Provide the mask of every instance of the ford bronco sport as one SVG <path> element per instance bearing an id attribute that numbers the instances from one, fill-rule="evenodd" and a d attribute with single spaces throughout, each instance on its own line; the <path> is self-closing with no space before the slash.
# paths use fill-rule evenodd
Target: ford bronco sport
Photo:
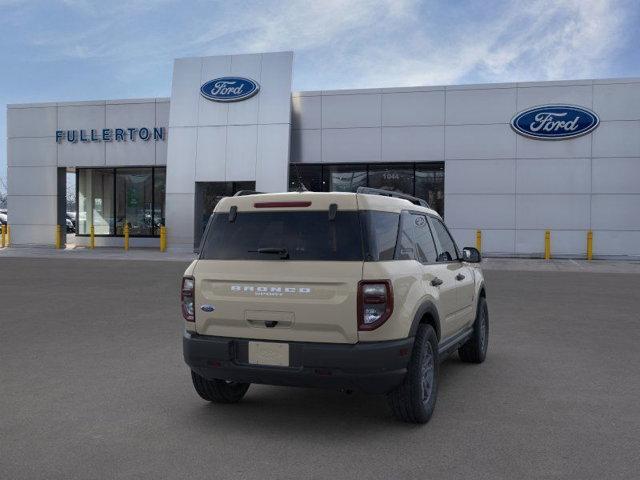
<path id="1" fill-rule="evenodd" d="M 185 328 L 183 340 L 184 358 L 190 368 L 195 391 L 205 400 L 221 403 L 238 402 L 252 383 L 276 385 L 325 387 L 386 394 L 394 416 L 406 422 L 425 423 L 430 419 L 436 403 L 439 361 L 456 349 L 463 362 L 483 363 L 487 349 L 489 325 L 484 280 L 478 265 L 481 256 L 475 248 L 465 248 L 461 253 L 439 215 L 421 199 L 363 187 L 356 193 L 327 193 L 297 192 L 274 194 L 242 194 L 220 200 L 207 224 L 197 259 L 186 269 L 181 288 L 181 302 Z"/>

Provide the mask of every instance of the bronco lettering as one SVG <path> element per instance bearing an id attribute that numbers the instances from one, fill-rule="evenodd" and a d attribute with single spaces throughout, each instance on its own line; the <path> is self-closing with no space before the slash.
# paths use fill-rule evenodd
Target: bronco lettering
<path id="1" fill-rule="evenodd" d="M 277 296 L 281 296 L 285 293 L 294 294 L 311 294 L 311 289 L 307 287 L 293 287 L 271 286 L 240 285 L 231 285 L 230 288 L 231 292 L 238 293 L 253 293 L 262 296 L 266 295 Z"/>

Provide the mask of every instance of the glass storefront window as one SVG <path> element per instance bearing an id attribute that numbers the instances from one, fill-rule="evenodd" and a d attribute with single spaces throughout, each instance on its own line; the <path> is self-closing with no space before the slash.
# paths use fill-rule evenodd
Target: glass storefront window
<path id="1" fill-rule="evenodd" d="M 414 169 L 412 164 L 385 164 L 381 165 L 369 165 L 368 186 L 370 187 L 413 195 L 414 193 Z"/>
<path id="2" fill-rule="evenodd" d="M 78 195 L 77 233 L 89 235 L 91 225 L 94 226 L 95 235 L 112 235 L 114 231 L 113 215 L 114 199 L 114 169 L 80 169 L 77 183 Z"/>
<path id="3" fill-rule="evenodd" d="M 124 226 L 128 223 L 130 236 L 159 236 L 160 232 L 159 226 L 164 225 L 165 211 L 165 198 L 166 172 L 165 168 L 148 167 L 144 168 L 87 169 L 77 168 L 78 222 L 78 235 L 89 235 L 92 224 L 96 235 L 109 236 L 120 236 L 124 234 Z"/>
<path id="4" fill-rule="evenodd" d="M 289 190 L 292 191 L 298 190 L 301 181 L 307 190 L 312 191 L 323 191 L 322 180 L 322 166 L 318 165 L 311 165 L 291 164 L 289 174 Z"/>
<path id="5" fill-rule="evenodd" d="M 165 225 L 165 208 L 166 186 L 166 171 L 163 169 L 154 169 L 154 188 L 153 192 L 154 198 L 154 235 L 158 236 L 160 233 L 160 227 Z"/>
<path id="6" fill-rule="evenodd" d="M 444 163 L 435 163 L 433 164 L 416 164 L 415 177 L 415 196 L 426 200 L 430 207 L 438 212 L 442 216 L 444 216 Z"/>
<path id="7" fill-rule="evenodd" d="M 153 190 L 152 171 L 149 167 L 144 169 L 117 169 L 116 174 L 116 235 L 124 235 L 124 225 L 129 225 L 129 236 L 149 236 L 153 235 L 152 210 L 152 194 Z"/>
<path id="8" fill-rule="evenodd" d="M 323 166 L 323 191 L 354 192 L 361 186 L 367 186 L 367 164 L 338 164 Z"/>
<path id="9" fill-rule="evenodd" d="M 209 219 L 215 207 L 220 200 L 225 197 L 232 196 L 239 191 L 244 190 L 256 190 L 255 182 L 251 181 L 242 181 L 238 182 L 196 182 L 194 246 L 197 250 Z"/>
<path id="10" fill-rule="evenodd" d="M 358 187 L 364 186 L 409 194 L 427 201 L 429 205 L 441 215 L 444 215 L 444 162 L 432 162 L 431 163 L 347 164 L 291 164 L 289 172 L 289 188 L 292 192 L 298 188 L 300 178 L 309 191 L 356 191 Z"/>

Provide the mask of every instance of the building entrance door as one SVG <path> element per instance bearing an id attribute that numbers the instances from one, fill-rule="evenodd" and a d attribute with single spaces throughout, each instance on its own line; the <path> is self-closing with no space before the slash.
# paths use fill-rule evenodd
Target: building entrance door
<path id="1" fill-rule="evenodd" d="M 255 190 L 255 181 L 238 181 L 236 182 L 196 182 L 196 187 L 194 220 L 194 250 L 198 248 L 205 228 L 209 218 L 218 202 L 225 197 L 232 196 L 239 191 L 244 190 Z"/>

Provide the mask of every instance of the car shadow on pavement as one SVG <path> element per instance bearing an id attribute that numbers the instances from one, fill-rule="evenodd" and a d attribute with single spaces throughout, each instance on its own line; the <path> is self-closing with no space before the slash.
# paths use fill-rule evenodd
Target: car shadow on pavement
<path id="1" fill-rule="evenodd" d="M 208 403 L 196 397 L 183 408 L 183 414 L 187 417 L 181 419 L 189 424 L 189 429 L 195 429 L 204 434 L 219 432 L 220 427 L 227 431 L 228 427 L 237 430 L 248 429 L 248 433 L 262 432 L 271 435 L 311 435 L 344 433 L 345 429 L 355 436 L 365 431 L 369 434 L 379 428 L 382 436 L 393 426 L 400 429 L 414 428 L 417 426 L 400 422 L 393 417 L 384 395 L 369 395 L 356 392 L 348 393 L 326 389 L 267 386 L 261 385 L 252 385 L 244 399 L 237 404 L 228 405 Z M 434 424 L 439 415 L 446 415 L 447 385 L 456 384 L 456 378 L 470 365 L 462 363 L 455 354 L 441 363 L 439 402 L 432 420 Z"/>

